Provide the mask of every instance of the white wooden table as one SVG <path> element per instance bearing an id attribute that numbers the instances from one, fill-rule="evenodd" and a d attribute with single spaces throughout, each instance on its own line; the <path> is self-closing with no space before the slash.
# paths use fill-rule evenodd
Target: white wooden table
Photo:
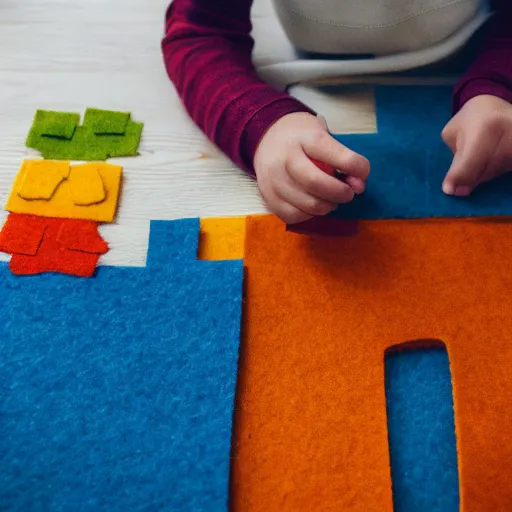
<path id="1" fill-rule="evenodd" d="M 86 106 L 132 112 L 134 119 L 145 123 L 139 158 L 116 159 L 125 169 L 123 192 L 116 224 L 101 226 L 101 232 L 112 248 L 101 264 L 145 266 L 150 220 L 205 216 L 221 216 L 265 212 L 256 185 L 219 152 L 193 124 L 185 113 L 164 69 L 160 46 L 167 0 L 0 0 L 0 203 L 4 205 L 14 178 L 23 158 L 39 156 L 37 152 L 25 148 L 24 142 L 37 108 L 84 113 Z M 301 86 L 291 92 L 325 115 L 332 130 L 336 132 L 374 132 L 376 127 L 371 89 L 332 95 Z M 290 51 L 272 13 L 269 0 L 256 0 L 253 16 L 257 45 L 255 59 L 259 64 L 290 56 Z M 277 56 L 272 49 L 280 40 L 283 54 Z"/>

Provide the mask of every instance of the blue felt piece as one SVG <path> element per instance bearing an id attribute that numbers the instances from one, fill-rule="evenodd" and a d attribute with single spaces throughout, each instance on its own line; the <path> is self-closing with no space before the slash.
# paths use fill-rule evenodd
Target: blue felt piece
<path id="1" fill-rule="evenodd" d="M 378 86 L 375 90 L 378 134 L 336 135 L 338 140 L 355 151 L 364 155 L 370 160 L 372 168 L 366 192 L 347 205 L 341 205 L 332 215 L 336 217 L 356 219 L 410 218 L 488 216 L 512 215 L 512 175 L 507 175 L 493 182 L 479 186 L 469 198 L 459 198 L 445 195 L 441 188 L 442 182 L 451 164 L 452 154 L 442 141 L 440 134 L 451 115 L 452 88 L 443 86 Z"/>
<path id="2" fill-rule="evenodd" d="M 100 268 L 95 278 L 86 280 L 60 275 L 13 277 L 5 265 L 0 266 L 0 324 L 2 331 L 0 342 L 0 511 L 44 512 L 121 511 L 226 512 L 227 506 L 231 432 L 239 342 L 243 266 L 241 261 L 213 262 L 196 260 L 199 221 L 195 220 L 152 224 L 148 268 Z"/>
<path id="3" fill-rule="evenodd" d="M 459 496 L 457 462 L 451 380 L 448 357 L 445 348 L 428 348 L 389 353 L 386 358 L 386 389 L 391 463 L 395 512 L 459 512 Z"/>

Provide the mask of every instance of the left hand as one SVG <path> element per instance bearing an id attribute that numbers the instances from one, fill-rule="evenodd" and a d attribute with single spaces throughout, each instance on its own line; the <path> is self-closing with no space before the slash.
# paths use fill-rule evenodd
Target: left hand
<path id="1" fill-rule="evenodd" d="M 512 105 L 497 97 L 489 95 L 480 95 L 469 100 L 444 128 L 442 135 L 444 142 L 450 147 L 454 154 L 453 161 L 443 183 L 443 190 L 446 194 L 460 196 L 468 196 L 478 184 L 491 180 L 508 171 L 512 171 Z"/>

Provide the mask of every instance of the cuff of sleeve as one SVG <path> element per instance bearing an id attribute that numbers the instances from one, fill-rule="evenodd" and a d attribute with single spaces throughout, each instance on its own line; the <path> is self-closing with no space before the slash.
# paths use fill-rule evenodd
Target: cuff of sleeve
<path id="1" fill-rule="evenodd" d="M 470 78 L 461 82 L 456 86 L 453 98 L 453 112 L 454 114 L 460 110 L 469 100 L 477 96 L 484 95 L 490 95 L 498 97 L 512 104 L 512 88 L 507 85 L 489 78 Z"/>
<path id="2" fill-rule="evenodd" d="M 261 140 L 270 127 L 278 120 L 282 117 L 288 114 L 302 112 L 309 113 L 315 115 L 317 114 L 308 107 L 292 97 L 288 97 L 279 99 L 268 104 L 259 110 L 246 124 L 241 139 L 241 156 L 243 169 L 251 175 L 255 176 L 253 162 L 255 153 Z"/>

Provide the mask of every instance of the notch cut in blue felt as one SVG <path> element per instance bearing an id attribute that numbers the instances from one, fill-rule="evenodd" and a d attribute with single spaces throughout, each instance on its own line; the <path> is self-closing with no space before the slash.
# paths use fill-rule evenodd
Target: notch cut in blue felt
<path id="1" fill-rule="evenodd" d="M 459 512 L 459 487 L 451 377 L 447 352 L 444 344 L 438 343 L 433 347 L 392 350 L 387 352 L 385 360 L 385 374 L 390 454 L 394 504 L 395 512 Z"/>
<path id="2" fill-rule="evenodd" d="M 50 274 L 22 278 L 11 275 L 4 263 L 0 267 L 0 390 L 0 510 L 7 512 L 154 511 L 158 510 L 220 512 L 227 511 L 232 419 L 239 344 L 243 266 L 241 261 L 196 261 L 199 220 L 195 220 L 152 223 L 148 268 L 99 268 L 95 278 L 85 280 Z"/>
<path id="3" fill-rule="evenodd" d="M 444 86 L 376 86 L 375 91 L 376 110 L 378 134 L 334 135 L 338 140 L 355 151 L 367 157 L 371 163 L 371 174 L 364 194 L 355 198 L 351 203 L 340 206 L 331 216 L 350 219 L 362 219 L 503 216 L 512 215 L 512 175 L 506 175 L 494 181 L 481 185 L 467 199 L 444 195 L 441 188 L 443 179 L 451 164 L 452 154 L 441 138 L 441 132 L 451 116 L 452 87 Z"/>

